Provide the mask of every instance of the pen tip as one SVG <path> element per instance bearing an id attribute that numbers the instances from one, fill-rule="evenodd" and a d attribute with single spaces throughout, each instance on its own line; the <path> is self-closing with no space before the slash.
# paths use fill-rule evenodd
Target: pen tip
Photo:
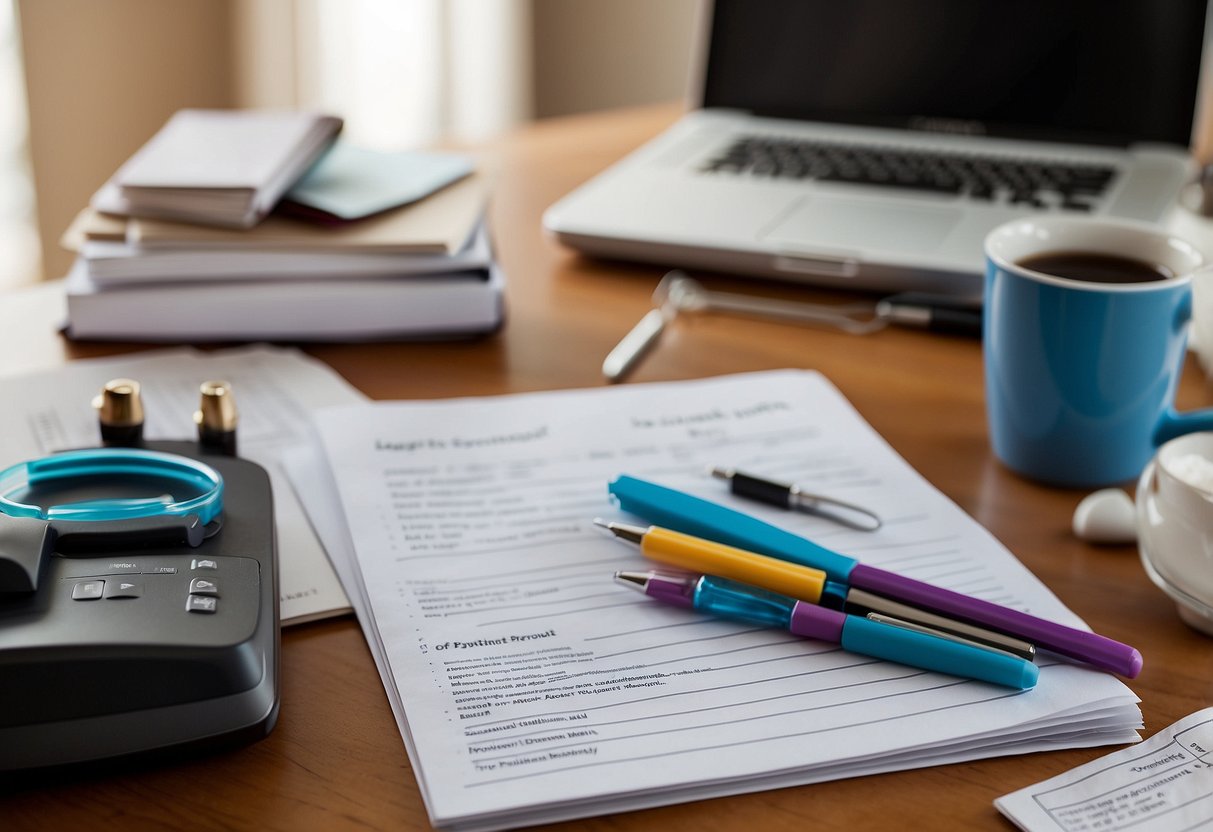
<path id="1" fill-rule="evenodd" d="M 709 470 L 709 474 L 713 477 L 720 479 L 727 480 L 732 478 L 734 472 L 730 469 L 726 469 L 715 467 L 711 467 Z"/>
<path id="2" fill-rule="evenodd" d="M 635 544 L 641 543 L 647 530 L 644 528 L 616 522 L 609 522 L 600 518 L 595 518 L 593 522 L 597 526 L 613 537 L 622 539 Z"/>
<path id="3" fill-rule="evenodd" d="M 609 536 L 614 537 L 616 536 L 612 523 L 602 518 L 594 518 L 593 525 Z"/>
<path id="4" fill-rule="evenodd" d="M 614 579 L 617 583 L 628 586 L 634 589 L 638 589 L 642 590 L 646 588 L 650 577 L 649 573 L 645 573 L 626 571 L 618 571 L 614 573 Z"/>

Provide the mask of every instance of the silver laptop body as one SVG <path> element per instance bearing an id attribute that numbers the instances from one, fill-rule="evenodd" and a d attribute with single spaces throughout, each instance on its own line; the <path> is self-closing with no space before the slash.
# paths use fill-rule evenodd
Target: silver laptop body
<path id="1" fill-rule="evenodd" d="M 981 291 L 982 241 L 989 230 L 1007 220 L 1039 211 L 1160 221 L 1196 169 L 1189 150 L 1206 32 L 1206 0 L 1037 0 L 1005 4 L 986 0 L 847 0 L 718 0 L 701 14 L 702 65 L 698 105 L 664 133 L 549 208 L 544 227 L 565 244 L 593 255 L 877 290 Z"/>

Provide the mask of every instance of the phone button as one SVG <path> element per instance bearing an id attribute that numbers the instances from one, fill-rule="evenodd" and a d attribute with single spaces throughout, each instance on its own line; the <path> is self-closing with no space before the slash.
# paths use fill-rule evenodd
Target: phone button
<path id="1" fill-rule="evenodd" d="M 72 597 L 75 600 L 94 600 L 102 597 L 106 581 L 103 580 L 80 581 L 73 586 Z"/>
<path id="2" fill-rule="evenodd" d="M 105 588 L 104 597 L 107 599 L 116 599 L 137 598 L 142 597 L 143 591 L 143 585 L 141 582 L 126 580 L 120 578 L 108 581 Z"/>
<path id="3" fill-rule="evenodd" d="M 204 596 L 190 595 L 187 599 L 186 610 L 193 613 L 212 614 L 217 611 L 217 598 L 212 596 Z"/>
<path id="4" fill-rule="evenodd" d="M 220 594 L 217 585 L 214 581 L 203 578 L 195 578 L 190 581 L 189 592 L 192 595 L 211 595 L 216 596 Z"/>

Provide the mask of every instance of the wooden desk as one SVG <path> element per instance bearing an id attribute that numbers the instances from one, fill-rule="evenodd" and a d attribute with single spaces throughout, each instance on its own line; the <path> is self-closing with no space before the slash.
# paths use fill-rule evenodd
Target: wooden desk
<path id="1" fill-rule="evenodd" d="M 825 373 L 884 437 L 920 472 L 998 537 L 1097 631 L 1141 647 L 1146 669 L 1130 686 L 1140 695 L 1148 734 L 1213 701 L 1213 642 L 1182 625 L 1172 605 L 1144 576 L 1134 546 L 1099 548 L 1078 542 L 1069 531 L 1071 514 L 1082 493 L 1039 487 L 1008 474 L 991 455 L 985 432 L 980 344 L 896 328 L 861 337 L 795 326 L 705 316 L 680 321 L 634 376 L 635 380 L 668 380 L 781 367 L 817 368 Z M 281 718 L 268 739 L 247 748 L 148 772 L 62 783 L 0 797 L 0 824 L 6 829 L 426 829 L 429 823 L 373 663 L 355 621 L 350 617 L 289 628 L 283 635 Z M 562 120 L 531 127 L 500 145 L 503 167 L 493 209 L 495 235 L 509 280 L 508 321 L 501 335 L 472 343 L 327 346 L 310 349 L 365 392 L 378 398 L 427 398 L 602 385 L 599 366 L 605 354 L 646 310 L 662 268 L 589 262 L 545 239 L 538 222 L 543 208 L 673 120 L 676 110 L 655 108 Z M 1111 749 L 1064 751 L 960 764 L 701 802 L 567 824 L 565 828 L 612 830 L 814 830 L 1012 828 L 993 808 L 992 799 L 1100 756 Z M 0 350 L 7 370 L 41 368 L 70 358 L 121 352 L 127 347 L 67 345 L 52 331 L 58 302 L 52 291 L 0 298 Z M 1213 401 L 1204 378 L 1191 367 L 1183 380 L 1179 404 L 1187 408 Z M 763 285 L 770 294 L 839 301 L 838 294 Z M 714 288 L 759 288 L 719 278 Z"/>

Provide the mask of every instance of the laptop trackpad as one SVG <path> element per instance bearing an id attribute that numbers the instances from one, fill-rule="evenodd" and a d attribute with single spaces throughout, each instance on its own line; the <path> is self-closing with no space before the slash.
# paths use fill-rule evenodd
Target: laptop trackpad
<path id="1" fill-rule="evenodd" d="M 894 250 L 905 252 L 928 252 L 936 250 L 962 217 L 963 211 L 951 206 L 919 205 L 899 205 L 857 200 L 806 197 L 761 237 L 766 240 L 798 247 L 807 246 L 823 249 L 845 249 L 853 251 Z"/>

